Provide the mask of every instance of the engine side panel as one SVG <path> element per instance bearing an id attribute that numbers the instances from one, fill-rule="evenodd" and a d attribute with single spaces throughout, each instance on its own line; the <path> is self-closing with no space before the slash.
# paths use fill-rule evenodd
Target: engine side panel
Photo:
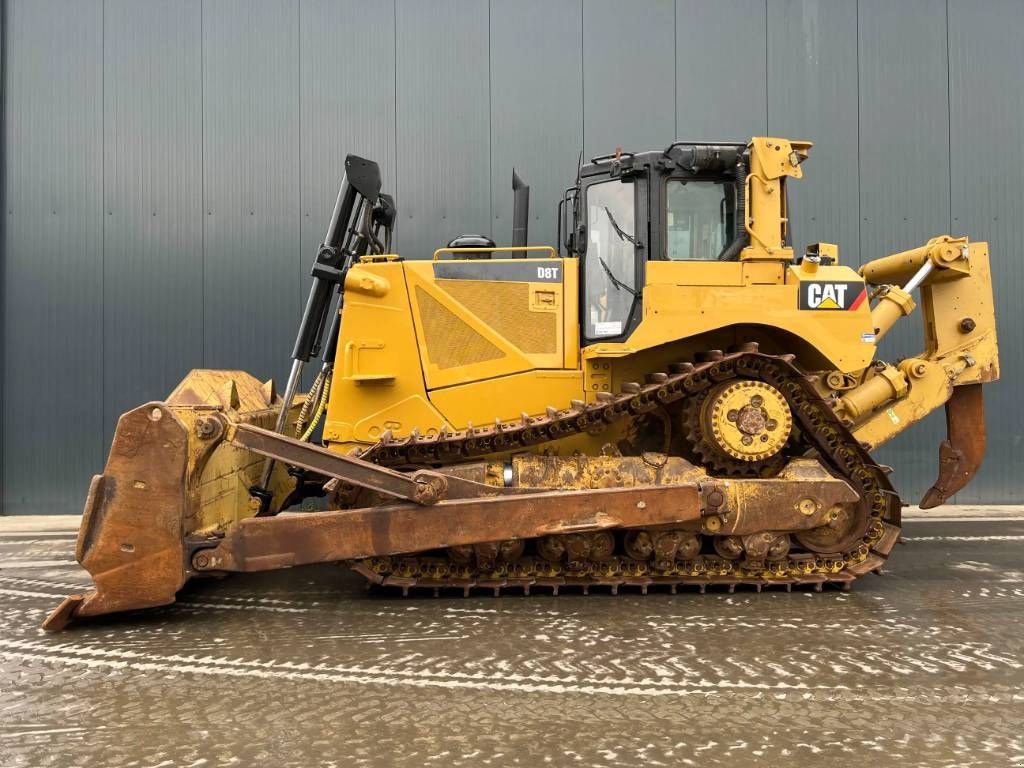
<path id="1" fill-rule="evenodd" d="M 561 259 L 482 259 L 409 262 L 405 265 L 425 381 L 429 390 L 536 369 L 563 369 L 566 361 L 566 335 L 567 273 L 576 263 Z"/>
<path id="2" fill-rule="evenodd" d="M 389 430 L 396 438 L 407 435 L 415 428 L 426 436 L 447 426 L 454 429 L 542 412 L 549 406 L 565 407 L 570 400 L 582 398 L 582 373 L 579 367 L 577 272 L 575 259 L 497 259 L 469 261 L 453 260 L 362 263 L 352 269 L 346 282 L 346 299 L 323 439 L 340 451 L 374 443 Z"/>

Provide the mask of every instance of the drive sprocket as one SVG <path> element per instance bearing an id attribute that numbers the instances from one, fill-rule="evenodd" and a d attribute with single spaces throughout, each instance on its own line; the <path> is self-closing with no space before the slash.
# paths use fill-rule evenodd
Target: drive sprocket
<path id="1" fill-rule="evenodd" d="M 685 438 L 684 447 L 695 461 L 715 475 L 757 477 L 769 477 L 778 474 L 795 451 L 786 449 L 795 445 L 792 413 L 783 395 L 771 384 L 754 379 L 741 379 L 723 382 L 683 402 L 680 409 L 681 425 Z"/>

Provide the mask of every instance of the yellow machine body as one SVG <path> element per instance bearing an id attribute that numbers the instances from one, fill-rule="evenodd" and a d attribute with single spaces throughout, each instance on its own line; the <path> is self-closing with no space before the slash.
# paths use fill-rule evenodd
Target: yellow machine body
<path id="1" fill-rule="evenodd" d="M 744 186 L 749 242 L 735 261 L 676 261 L 649 259 L 643 264 L 642 319 L 625 342 L 598 342 L 580 348 L 580 261 L 555 257 L 551 247 L 486 249 L 490 258 L 455 262 L 453 249 L 439 249 L 430 261 L 402 261 L 394 257 L 368 257 L 349 272 L 338 358 L 327 408 L 324 441 L 333 451 L 358 451 L 386 436 L 428 435 L 535 415 L 577 400 L 591 402 L 695 352 L 756 340 L 764 352 L 794 354 L 801 368 L 821 375 L 820 392 L 848 403 L 847 420 L 861 441 L 875 448 L 950 399 L 954 387 L 998 379 L 998 354 L 987 244 L 943 236 L 915 249 L 879 259 L 856 271 L 840 263 L 836 244 L 816 243 L 817 258 L 794 262 L 794 250 L 786 245 L 789 223 L 785 182 L 800 177 L 811 143 L 759 136 L 749 143 L 749 173 Z M 894 304 L 900 286 L 929 261 L 936 267 L 920 284 L 926 349 L 897 368 L 876 363 L 877 343 L 895 322 L 915 309 L 913 298 Z M 579 439 L 560 447 L 579 451 Z M 869 298 L 874 286 L 878 297 L 873 309 Z"/>
<path id="2" fill-rule="evenodd" d="M 622 384 L 694 351 L 757 338 L 764 349 L 801 353 L 814 370 L 861 371 L 876 355 L 868 302 L 846 311 L 799 310 L 798 298 L 802 281 L 863 282 L 851 268 L 835 265 L 809 270 L 773 262 L 649 262 L 643 294 L 644 318 L 626 343 L 600 343 L 579 349 L 579 263 L 570 259 L 499 259 L 474 261 L 367 261 L 350 271 L 335 373 L 326 416 L 324 441 L 343 452 L 375 443 L 387 432 L 398 438 L 417 428 L 422 434 L 516 419 L 620 389 Z M 474 273 L 473 278 L 444 276 L 453 268 Z M 538 274 L 560 274 L 558 282 L 532 280 Z M 504 273 L 521 279 L 492 279 Z"/>

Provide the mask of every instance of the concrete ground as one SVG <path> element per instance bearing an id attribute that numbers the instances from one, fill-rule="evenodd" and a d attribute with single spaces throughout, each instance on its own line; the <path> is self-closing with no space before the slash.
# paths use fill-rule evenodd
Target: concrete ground
<path id="1" fill-rule="evenodd" d="M 337 567 L 316 567 L 194 584 L 170 607 L 97 622 L 59 635 L 44 635 L 37 626 L 62 596 L 88 583 L 73 559 L 73 520 L 0 521 L 0 766 L 541 766 L 795 765 L 806 766 L 1024 766 L 1024 516 L 1019 509 L 946 510 L 910 519 L 884 577 L 865 577 L 849 592 L 618 595 L 400 599 L 366 595 L 359 578 Z"/>

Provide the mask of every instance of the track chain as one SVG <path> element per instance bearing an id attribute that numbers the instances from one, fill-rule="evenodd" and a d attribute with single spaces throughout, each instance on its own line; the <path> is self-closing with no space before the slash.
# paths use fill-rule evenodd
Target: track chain
<path id="1" fill-rule="evenodd" d="M 753 564 L 702 554 L 663 570 L 618 554 L 609 560 L 574 565 L 574 569 L 530 556 L 483 571 L 433 555 L 372 558 L 355 563 L 352 567 L 374 583 L 403 588 L 483 588 L 494 589 L 547 587 L 555 591 L 566 585 L 584 589 L 602 584 L 614 591 L 620 586 L 639 586 L 644 592 L 649 586 L 688 587 L 751 585 L 759 589 L 765 586 L 820 585 L 830 582 L 846 585 L 863 574 L 880 569 L 899 537 L 901 501 L 882 471 L 793 362 L 793 356 L 762 355 L 752 343 L 731 353 L 711 350 L 695 361 L 672 364 L 667 371 L 650 375 L 645 385 L 627 385 L 622 393 L 604 396 L 592 405 L 576 401 L 568 408 L 513 422 L 426 435 L 413 434 L 398 440 L 387 436 L 361 454 L 364 459 L 391 466 L 453 463 L 497 453 L 524 449 L 586 431 L 700 395 L 715 384 L 735 378 L 757 379 L 773 386 L 784 395 L 805 442 L 858 491 L 870 508 L 868 523 L 860 541 L 846 551 L 830 555 L 797 552 L 779 560 Z"/>

